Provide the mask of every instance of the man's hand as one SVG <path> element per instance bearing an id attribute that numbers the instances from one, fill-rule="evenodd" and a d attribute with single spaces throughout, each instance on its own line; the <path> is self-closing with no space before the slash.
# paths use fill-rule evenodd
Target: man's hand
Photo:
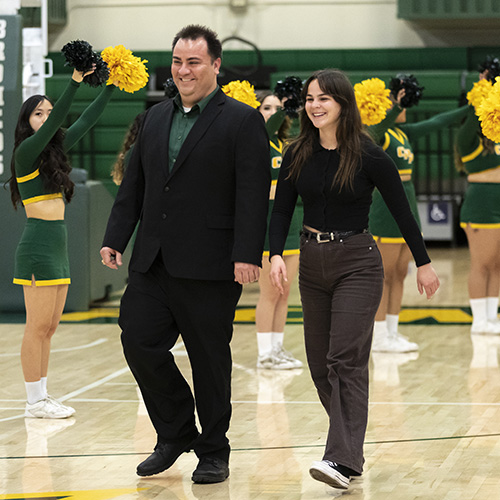
<path id="1" fill-rule="evenodd" d="M 259 266 L 252 264 L 245 263 L 239 262 L 234 262 L 234 272 L 235 278 L 233 280 L 243 285 L 244 284 L 253 282 L 258 281 L 260 271 Z"/>
<path id="2" fill-rule="evenodd" d="M 118 266 L 122 266 L 122 254 L 115 250 L 108 247 L 104 247 L 100 249 L 100 254 L 102 258 L 102 264 L 112 269 L 118 270 Z"/>

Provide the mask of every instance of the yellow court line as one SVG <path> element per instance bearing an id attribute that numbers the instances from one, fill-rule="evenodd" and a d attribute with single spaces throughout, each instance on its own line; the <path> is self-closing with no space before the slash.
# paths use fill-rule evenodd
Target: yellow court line
<path id="1" fill-rule="evenodd" d="M 462 310 L 457 308 L 443 309 L 430 309 L 403 309 L 400 313 L 399 317 L 400 323 L 409 323 L 431 317 L 440 323 L 465 323 L 463 324 L 471 323 L 472 319 L 471 315 Z"/>
<path id="2" fill-rule="evenodd" d="M 400 313 L 400 323 L 411 323 L 426 319 L 432 319 L 439 323 L 471 324 L 472 316 L 458 306 L 454 308 L 404 308 Z M 63 314 L 61 321 L 66 322 L 76 322 L 108 318 L 118 318 L 119 314 L 119 307 L 111 308 L 97 308 L 84 312 L 76 312 Z M 234 323 L 251 323 L 255 322 L 255 306 L 237 308 Z M 302 323 L 302 310 L 300 306 L 289 306 L 287 323 Z"/>
<path id="3" fill-rule="evenodd" d="M 61 499 L 65 498 L 69 500 L 108 500 L 128 494 L 133 494 L 147 489 L 149 488 L 124 488 L 120 489 L 92 490 L 57 492 L 22 493 L 3 495 L 0 494 L 0 500 L 12 500 L 17 499 L 21 500 L 33 498 L 40 499 Z"/>
<path id="4" fill-rule="evenodd" d="M 75 322 L 101 318 L 118 318 L 119 314 L 119 308 L 95 308 L 88 311 L 67 313 L 63 314 L 61 318 L 61 321 Z"/>

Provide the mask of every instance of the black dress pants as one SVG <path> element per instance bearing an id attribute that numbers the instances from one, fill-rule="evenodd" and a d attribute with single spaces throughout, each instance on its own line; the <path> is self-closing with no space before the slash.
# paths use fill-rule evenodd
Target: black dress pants
<path id="1" fill-rule="evenodd" d="M 175 278 L 167 273 L 160 254 L 147 273 L 130 272 L 129 283 L 122 298 L 119 322 L 122 332 L 121 338 L 127 362 L 139 386 L 147 409 L 158 436 L 158 442 L 170 443 L 182 440 L 196 440 L 193 447 L 198 457 L 208 456 L 220 458 L 228 463 L 230 448 L 226 435 L 231 417 L 231 377 L 232 361 L 230 347 L 235 309 L 243 287 L 234 281 L 198 280 Z M 177 367 L 171 351 L 180 334 L 184 343 L 191 363 L 194 391 L 194 397 L 189 385 Z M 200 435 L 195 423 L 195 405 L 201 427 Z"/>

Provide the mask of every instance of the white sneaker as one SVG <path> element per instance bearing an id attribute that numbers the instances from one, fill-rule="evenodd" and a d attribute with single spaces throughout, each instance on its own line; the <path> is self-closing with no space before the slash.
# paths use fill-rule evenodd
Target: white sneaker
<path id="1" fill-rule="evenodd" d="M 30 418 L 40 418 L 55 419 L 68 418 L 73 414 L 68 408 L 63 405 L 57 405 L 51 400 L 47 398 L 39 401 L 33 404 L 26 403 L 26 406 L 24 416 Z"/>
<path id="2" fill-rule="evenodd" d="M 73 415 L 75 413 L 75 409 L 72 407 L 65 405 L 55 398 L 49 395 L 47 395 L 46 399 L 50 400 L 51 402 L 60 407 L 67 410 L 70 414 L 71 415 Z"/>
<path id="3" fill-rule="evenodd" d="M 258 357 L 257 366 L 258 369 L 285 370 L 300 368 L 303 366 L 302 362 L 293 357 L 293 355 L 281 348 L 274 348 L 271 352 Z"/>
<path id="4" fill-rule="evenodd" d="M 314 461 L 310 467 L 309 472 L 312 478 L 327 484 L 333 488 L 342 489 L 348 489 L 350 478 L 349 476 L 345 476 L 336 468 L 338 467 L 336 463 L 325 460 L 320 461 Z"/>
<path id="5" fill-rule="evenodd" d="M 390 336 L 395 337 L 400 344 L 406 348 L 406 352 L 413 352 L 418 351 L 419 348 L 417 343 L 413 342 L 412 342 L 405 336 L 398 332 L 392 332 L 391 331 Z"/>
<path id="6" fill-rule="evenodd" d="M 471 327 L 471 334 L 479 333 L 496 334 L 500 334 L 500 322 L 496 321 L 483 321 L 481 322 L 473 323 Z"/>
<path id="7" fill-rule="evenodd" d="M 300 360 L 296 359 L 292 354 L 284 349 L 282 345 L 281 345 L 274 348 L 272 353 L 274 357 L 281 361 L 277 364 L 280 368 L 275 369 L 287 369 L 302 368 L 303 364 Z"/>
<path id="8" fill-rule="evenodd" d="M 401 353 L 410 352 L 418 350 L 418 345 L 405 339 L 402 335 L 396 333 L 396 334 L 392 332 L 385 336 L 374 336 L 372 346 L 372 352 L 384 352 Z"/>
<path id="9" fill-rule="evenodd" d="M 262 355 L 258 356 L 257 365 L 256 365 L 258 369 L 272 369 L 274 364 L 274 358 L 271 351 L 269 353 Z"/>

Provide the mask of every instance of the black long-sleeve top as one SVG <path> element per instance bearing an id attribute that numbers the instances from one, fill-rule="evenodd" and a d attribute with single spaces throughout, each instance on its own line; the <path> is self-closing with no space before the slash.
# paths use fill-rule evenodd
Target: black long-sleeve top
<path id="1" fill-rule="evenodd" d="M 345 186 L 340 192 L 337 185 L 332 186 L 334 177 L 339 167 L 339 151 L 325 149 L 317 142 L 310 157 L 304 164 L 297 182 L 288 177 L 293 151 L 289 149 L 284 156 L 279 176 L 269 232 L 270 238 L 270 256 L 282 254 L 291 219 L 298 195 L 302 198 L 304 209 L 303 224 L 323 232 L 361 230 L 368 227 L 369 212 L 374 188 L 378 188 L 383 198 L 396 221 L 418 267 L 430 262 L 420 230 L 413 216 L 396 167 L 392 160 L 382 149 L 367 139 L 363 139 L 363 150 L 361 166 L 355 173 L 352 190 Z"/>

